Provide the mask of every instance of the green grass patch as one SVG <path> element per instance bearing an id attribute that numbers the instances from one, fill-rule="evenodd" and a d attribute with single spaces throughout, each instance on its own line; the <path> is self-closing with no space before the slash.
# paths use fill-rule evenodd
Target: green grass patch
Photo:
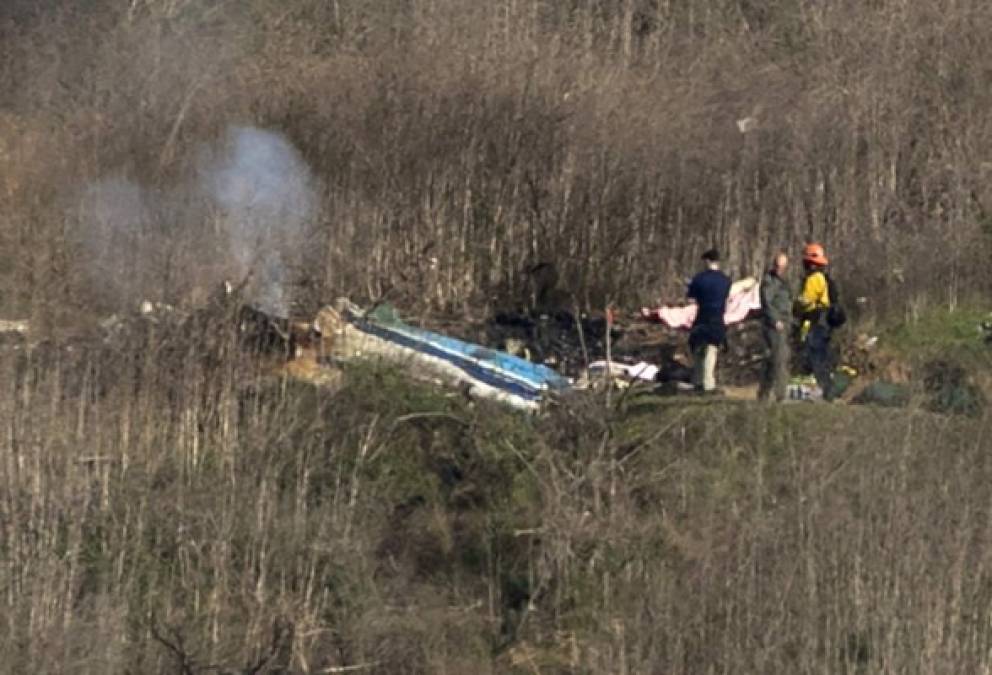
<path id="1" fill-rule="evenodd" d="M 932 307 L 923 313 L 915 320 L 901 322 L 882 329 L 880 337 L 883 345 L 897 354 L 910 360 L 928 359 L 936 356 L 959 359 L 968 362 L 978 362 L 987 366 L 992 365 L 989 346 L 985 343 L 979 327 L 980 322 L 988 318 L 988 311 L 976 308 L 960 308 L 953 311 Z"/>

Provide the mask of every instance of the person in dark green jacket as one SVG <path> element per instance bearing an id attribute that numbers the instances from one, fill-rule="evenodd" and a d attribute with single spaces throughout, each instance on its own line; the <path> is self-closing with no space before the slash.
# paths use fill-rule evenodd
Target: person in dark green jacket
<path id="1" fill-rule="evenodd" d="M 759 400 L 768 401 L 773 395 L 779 403 L 786 398 L 789 375 L 790 352 L 789 341 L 793 299 L 793 294 L 785 275 L 788 265 L 788 256 L 781 251 L 775 257 L 773 263 L 761 280 L 760 295 L 762 314 L 763 334 L 766 346 L 766 358 L 758 395 Z"/>

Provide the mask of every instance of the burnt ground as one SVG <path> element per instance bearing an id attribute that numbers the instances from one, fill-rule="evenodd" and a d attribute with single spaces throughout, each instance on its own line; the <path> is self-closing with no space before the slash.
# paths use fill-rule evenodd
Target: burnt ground
<path id="1" fill-rule="evenodd" d="M 191 368 L 211 372 L 234 359 L 239 363 L 235 368 L 250 384 L 259 372 L 275 373 L 304 364 L 294 355 L 294 323 L 236 301 L 219 303 L 183 314 L 167 308 L 145 313 L 134 312 L 106 317 L 70 335 L 33 340 L 20 333 L 0 333 L 0 353 L 9 356 L 7 377 L 22 378 L 49 366 L 59 366 L 67 393 L 87 391 L 97 395 L 119 386 L 137 386 L 151 375 L 167 390 L 181 391 L 184 376 Z M 580 380 L 590 362 L 606 359 L 608 350 L 613 361 L 630 364 L 644 361 L 659 366 L 658 383 L 689 382 L 691 376 L 686 332 L 639 320 L 617 322 L 607 334 L 607 322 L 603 315 L 579 316 L 563 311 L 555 313 L 500 313 L 479 321 L 466 321 L 462 317 L 424 321 L 425 328 L 495 349 L 511 351 L 536 363 L 542 363 L 567 376 Z M 839 362 L 854 368 L 858 375 L 845 401 L 894 405 L 916 398 L 929 410 L 977 415 L 986 407 L 987 382 L 956 360 L 929 356 L 913 366 L 888 350 L 861 350 L 855 335 L 841 334 L 838 341 Z M 765 348 L 759 322 L 753 319 L 728 328 L 728 345 L 720 354 L 718 378 L 722 387 L 751 388 L 758 382 Z M 658 387 L 657 393 L 674 393 L 676 388 Z M 794 359 L 793 372 L 799 372 L 801 365 Z"/>
<path id="2" fill-rule="evenodd" d="M 659 381 L 688 381 L 690 358 L 687 345 L 688 333 L 645 321 L 619 322 L 611 327 L 608 342 L 606 316 L 576 316 L 568 311 L 551 314 L 502 313 L 494 315 L 487 320 L 468 324 L 451 320 L 434 322 L 433 329 L 464 340 L 503 350 L 515 343 L 526 350 L 525 356 L 534 362 L 545 364 L 568 376 L 579 377 L 587 364 L 607 358 L 608 346 L 613 361 L 631 364 L 643 361 L 660 366 Z M 757 381 L 764 348 L 758 321 L 751 320 L 728 328 L 728 346 L 720 353 L 720 381 L 733 385 L 753 384 Z"/>

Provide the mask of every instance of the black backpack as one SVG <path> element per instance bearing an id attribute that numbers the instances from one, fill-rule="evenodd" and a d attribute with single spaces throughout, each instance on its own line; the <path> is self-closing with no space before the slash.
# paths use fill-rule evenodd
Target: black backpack
<path id="1" fill-rule="evenodd" d="M 832 276 L 824 272 L 825 277 L 827 282 L 830 305 L 827 310 L 825 319 L 828 326 L 833 329 L 843 326 L 847 321 L 847 315 L 840 301 L 840 295 L 838 287 Z"/>

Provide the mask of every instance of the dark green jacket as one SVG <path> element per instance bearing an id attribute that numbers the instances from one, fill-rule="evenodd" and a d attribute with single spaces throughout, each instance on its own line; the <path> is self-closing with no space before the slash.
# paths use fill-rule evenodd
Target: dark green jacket
<path id="1" fill-rule="evenodd" d="M 760 287 L 760 296 L 764 325 L 772 326 L 779 320 L 787 326 L 791 323 L 793 296 L 792 291 L 787 281 L 768 270 L 762 279 Z"/>

